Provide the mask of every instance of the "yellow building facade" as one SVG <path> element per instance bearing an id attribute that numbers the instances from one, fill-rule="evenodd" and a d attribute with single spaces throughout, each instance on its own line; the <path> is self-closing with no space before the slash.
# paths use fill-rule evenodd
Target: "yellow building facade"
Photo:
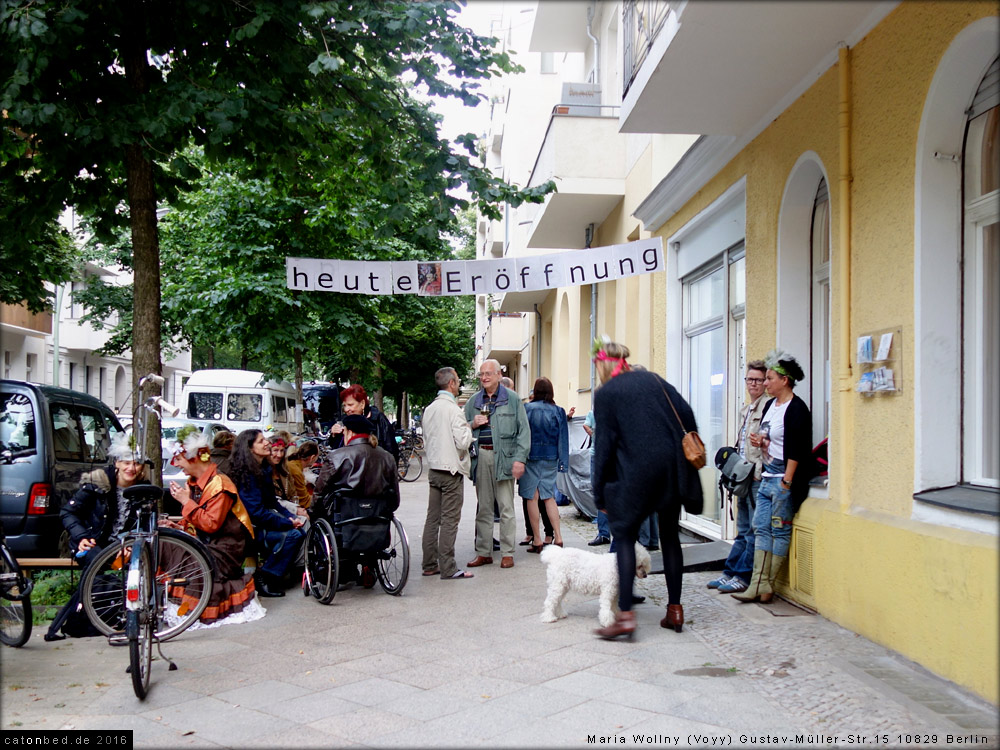
<path id="1" fill-rule="evenodd" d="M 939 301 L 918 291 L 920 226 L 918 198 L 922 149 L 938 151 L 937 163 L 959 154 L 920 140 L 933 114 L 932 85 L 949 50 L 959 56 L 975 36 L 979 44 L 959 70 L 982 74 L 996 56 L 996 5 L 992 3 L 903 3 L 841 58 L 656 232 L 667 240 L 733 185 L 745 179 L 747 350 L 755 357 L 784 342 L 777 338 L 783 213 L 787 208 L 789 187 L 805 160 L 830 185 L 831 269 L 831 319 L 830 478 L 827 496 L 808 499 L 797 516 L 787 593 L 847 628 L 894 649 L 996 703 L 998 699 L 998 571 L 1000 567 L 996 532 L 975 531 L 914 519 L 915 494 L 922 489 L 917 463 L 936 461 L 936 449 L 918 438 L 916 378 L 936 372 L 919 359 L 936 359 L 934 339 L 917 340 L 920 315 L 933 315 Z M 897 330 L 897 393 L 867 397 L 854 389 L 864 365 L 857 362 L 855 343 L 858 335 Z M 957 408 L 961 378 L 954 363 L 936 370 L 943 382 L 919 383 Z M 653 320 L 668 318 L 667 284 L 654 286 Z M 961 86 L 969 102 L 980 82 L 975 74 L 963 80 L 937 79 L 937 86 Z M 845 202 L 841 161 L 846 137 L 849 159 Z M 666 368 L 671 352 L 657 353 L 657 366 Z M 951 141 L 961 143 L 963 121 Z M 945 165 L 959 174 L 959 165 L 950 161 Z M 846 73 L 847 98 L 840 83 Z"/>
<path id="2" fill-rule="evenodd" d="M 607 246 L 656 235 L 663 239 L 666 273 L 553 291 L 519 306 L 513 297 L 500 308 L 524 311 L 518 390 L 525 397 L 536 373 L 552 378 L 558 404 L 586 413 L 591 401 L 590 335 L 605 333 L 629 346 L 634 360 L 667 377 L 691 403 L 710 452 L 737 439 L 736 415 L 746 396 L 741 379 L 747 362 L 778 346 L 796 355 L 808 375 L 795 389 L 814 413 L 814 443 L 829 436 L 829 477 L 816 482 L 795 519 L 791 555 L 779 588 L 785 596 L 996 703 L 1000 700 L 1000 556 L 998 552 L 998 354 L 1000 335 L 1000 142 L 1000 18 L 993 2 L 790 4 L 776 6 L 661 3 L 661 22 L 643 63 L 597 62 L 606 90 L 621 84 L 621 137 L 629 137 L 624 185 L 611 210 L 591 225 L 592 246 Z M 711 464 L 702 471 L 707 512 L 681 521 L 709 537 L 732 539 L 734 525 L 718 507 L 717 472 Z M 566 10 L 539 2 L 531 49 L 545 51 L 545 32 L 565 47 Z M 599 3 L 590 27 L 606 44 L 636 3 Z M 895 391 L 858 392 L 859 380 L 881 366 L 892 369 Z M 874 348 L 891 332 L 893 340 L 885 362 L 859 362 L 858 340 L 871 335 Z M 581 33 L 586 68 L 592 59 Z"/>

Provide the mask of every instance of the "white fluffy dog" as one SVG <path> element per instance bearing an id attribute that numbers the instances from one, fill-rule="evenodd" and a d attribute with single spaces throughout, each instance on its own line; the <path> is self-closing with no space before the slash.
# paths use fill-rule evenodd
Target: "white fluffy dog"
<path id="1" fill-rule="evenodd" d="M 616 555 L 612 553 L 593 553 L 582 550 L 548 545 L 540 554 L 541 562 L 547 566 L 547 592 L 541 622 L 553 622 L 567 616 L 560 605 L 567 592 L 571 590 L 587 595 L 600 597 L 599 621 L 602 626 L 606 627 L 614 623 L 618 612 L 618 576 Z M 651 569 L 650 554 L 643 546 L 636 543 L 636 577 L 646 578 Z"/>

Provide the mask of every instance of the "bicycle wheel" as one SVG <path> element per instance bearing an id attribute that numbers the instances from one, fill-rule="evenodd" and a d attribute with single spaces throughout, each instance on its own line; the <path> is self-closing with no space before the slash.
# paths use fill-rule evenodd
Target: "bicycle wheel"
<path id="1" fill-rule="evenodd" d="M 339 554 L 335 535 L 327 519 L 318 518 L 314 521 L 307 536 L 305 552 L 305 573 L 308 592 L 322 604 L 330 604 L 335 596 L 338 585 Z"/>
<path id="2" fill-rule="evenodd" d="M 383 590 L 390 595 L 399 595 L 407 582 L 409 570 L 410 556 L 408 541 L 405 530 L 399 520 L 394 517 L 390 529 L 390 542 L 388 547 L 377 555 L 376 573 Z"/>
<path id="3" fill-rule="evenodd" d="M 409 453 L 408 449 L 404 448 L 400 450 L 400 452 L 397 461 L 397 470 L 399 479 L 405 481 L 407 473 L 409 469 Z"/>
<path id="4" fill-rule="evenodd" d="M 126 618 L 126 631 L 129 645 L 130 671 L 134 692 L 138 699 L 144 700 L 147 694 L 149 685 L 155 613 L 155 601 L 152 594 L 153 578 L 152 560 L 149 547 L 144 541 L 137 544 L 138 556 L 134 554 L 131 560 L 128 575 L 128 593 L 131 598 L 134 590 L 139 606 L 135 609 L 128 608 Z"/>
<path id="5" fill-rule="evenodd" d="M 5 546 L 0 557 L 0 642 L 11 647 L 19 647 L 24 645 L 30 637 L 32 626 L 32 612 L 30 598 L 30 587 L 26 583 L 20 569 Z"/>
<path id="6" fill-rule="evenodd" d="M 420 478 L 423 468 L 421 456 L 411 449 L 405 457 L 406 465 L 406 469 L 400 475 L 400 480 L 408 482 L 413 482 Z M 400 455 L 400 462 L 404 461 L 403 455 Z"/>
<path id="7" fill-rule="evenodd" d="M 207 605 L 212 591 L 212 565 L 210 555 L 198 540 L 183 532 L 171 529 L 160 529 L 158 533 L 159 545 L 159 564 L 156 574 L 158 583 L 157 630 L 154 634 L 159 641 L 170 640 L 198 620 Z M 124 559 L 122 544 L 115 543 L 102 550 L 85 572 L 81 582 L 81 601 L 89 619 L 104 636 L 125 631 L 126 621 L 124 602 L 125 578 L 134 540 L 128 539 L 124 546 Z M 177 612 L 168 611 L 168 601 L 176 607 Z"/>

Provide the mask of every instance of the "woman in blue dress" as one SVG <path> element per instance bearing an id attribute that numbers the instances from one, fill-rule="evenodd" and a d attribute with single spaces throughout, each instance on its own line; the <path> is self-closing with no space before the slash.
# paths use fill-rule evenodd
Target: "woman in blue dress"
<path id="1" fill-rule="evenodd" d="M 535 381 L 531 401 L 525 406 L 531 433 L 531 445 L 525 472 L 517 484 L 520 497 L 527 500 L 527 508 L 533 536 L 533 540 L 527 551 L 531 553 L 539 553 L 544 545 L 540 532 L 539 498 L 544 502 L 545 511 L 552 525 L 554 545 L 563 546 L 557 505 L 555 501 L 556 473 L 568 471 L 569 458 L 567 417 L 565 411 L 554 403 L 552 382 L 542 376 Z"/>

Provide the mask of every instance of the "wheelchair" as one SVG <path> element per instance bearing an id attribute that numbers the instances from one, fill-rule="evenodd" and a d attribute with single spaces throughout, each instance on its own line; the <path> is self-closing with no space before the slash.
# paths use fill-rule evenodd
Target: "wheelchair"
<path id="1" fill-rule="evenodd" d="M 361 498 L 339 493 L 335 493 L 324 498 L 316 498 L 309 510 L 311 525 L 305 541 L 305 572 L 303 582 L 303 595 L 315 597 L 321 604 L 331 604 L 340 583 L 347 582 L 360 566 L 360 583 L 365 588 L 373 588 L 376 580 L 387 594 L 399 596 L 408 580 L 410 553 L 407 536 L 401 522 L 392 514 L 397 499 Z"/>

